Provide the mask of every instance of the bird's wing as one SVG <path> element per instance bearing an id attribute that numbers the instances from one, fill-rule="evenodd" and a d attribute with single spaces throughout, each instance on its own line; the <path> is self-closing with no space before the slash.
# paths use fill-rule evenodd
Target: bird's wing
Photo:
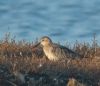
<path id="1" fill-rule="evenodd" d="M 56 52 L 56 55 L 62 57 L 71 57 L 69 56 L 74 57 L 79 56 L 79 54 L 64 46 L 57 44 L 53 44 L 53 48 L 54 48 L 52 52 Z"/>

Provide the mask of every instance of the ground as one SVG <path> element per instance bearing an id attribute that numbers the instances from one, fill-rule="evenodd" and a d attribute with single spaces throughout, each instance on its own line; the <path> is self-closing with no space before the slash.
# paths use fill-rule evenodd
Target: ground
<path id="1" fill-rule="evenodd" d="M 76 52 L 82 55 L 82 58 L 76 59 L 72 59 L 70 58 L 59 61 L 53 62 L 55 61 L 49 61 L 43 52 L 42 48 L 40 46 L 36 48 L 32 47 L 34 46 L 34 43 L 30 43 L 23 41 L 17 42 L 14 40 L 10 40 L 10 42 L 7 38 L 6 40 L 0 41 L 0 86 L 100 86 L 100 49 L 99 45 L 95 42 L 93 42 L 93 45 L 89 45 L 88 43 L 79 44 L 81 43 L 75 43 L 75 44 L 72 49 Z M 72 85 L 74 82 L 80 84 L 78 85 Z M 85 85 L 82 85 L 83 84 Z"/>

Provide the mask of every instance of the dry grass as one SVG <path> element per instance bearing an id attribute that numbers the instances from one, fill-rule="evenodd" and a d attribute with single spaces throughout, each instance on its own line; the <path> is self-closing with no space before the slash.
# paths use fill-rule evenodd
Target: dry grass
<path id="1" fill-rule="evenodd" d="M 73 48 L 73 50 L 74 50 L 82 55 L 82 57 L 83 58 L 74 60 L 72 59 L 66 60 L 54 62 L 48 60 L 44 54 L 41 48 L 42 47 L 33 48 L 35 47 L 33 47 L 35 43 L 28 43 L 24 41 L 22 41 L 16 42 L 15 39 L 10 39 L 8 34 L 6 36 L 4 40 L 0 41 L 0 84 L 3 80 L 4 83 L 8 81 L 13 82 L 11 83 L 16 84 L 16 86 L 22 86 L 13 78 L 12 78 L 15 73 L 18 72 L 24 74 L 26 74 L 32 78 L 32 76 L 33 76 L 37 78 L 38 75 L 38 79 L 33 80 L 34 82 L 38 82 L 33 85 L 34 86 L 66 86 L 69 79 L 70 78 L 74 78 L 80 82 L 80 83 L 84 83 L 88 85 L 86 86 L 100 86 L 100 48 L 98 44 L 96 42 L 94 37 L 93 44 L 91 45 L 88 43 L 80 43 L 76 42 Z M 46 83 L 43 81 L 39 80 L 45 76 L 46 75 L 45 80 L 46 78 Z M 9 84 L 3 85 L 2 83 L 2 86 L 13 86 L 15 85 L 7 85 Z M 27 84 L 22 85 L 24 86 L 28 86 Z M 3 74 L 1 71 L 1 70 L 5 72 Z M 10 75 L 8 75 L 6 76 L 5 73 Z M 10 80 L 13 79 L 15 80 Z M 29 79 L 29 81 L 28 84 L 30 81 Z M 32 85 L 28 85 L 30 86 Z"/>

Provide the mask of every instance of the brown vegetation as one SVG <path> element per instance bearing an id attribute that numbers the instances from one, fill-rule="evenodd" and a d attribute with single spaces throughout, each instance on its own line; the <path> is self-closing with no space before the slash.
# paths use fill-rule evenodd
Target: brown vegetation
<path id="1" fill-rule="evenodd" d="M 83 83 L 87 85 L 88 86 L 100 86 L 100 47 L 99 47 L 94 38 L 93 44 L 91 45 L 88 43 L 80 43 L 76 42 L 73 48 L 73 50 L 77 52 L 82 55 L 82 58 L 80 59 L 76 59 L 74 60 L 72 59 L 54 62 L 48 60 L 44 54 L 41 48 L 41 47 L 34 48 L 34 44 L 36 43 L 28 43 L 24 41 L 21 41 L 17 42 L 13 39 L 9 39 L 9 35 L 7 35 L 4 40 L 0 41 L 0 86 L 67 86 L 68 81 L 70 78 L 74 78 L 76 80 L 80 83 Z"/>

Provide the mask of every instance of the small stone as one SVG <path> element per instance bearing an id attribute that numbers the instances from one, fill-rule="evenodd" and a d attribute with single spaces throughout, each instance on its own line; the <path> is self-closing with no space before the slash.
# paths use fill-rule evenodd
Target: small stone
<path id="1" fill-rule="evenodd" d="M 84 84 L 77 81 L 76 79 L 72 78 L 70 79 L 69 80 L 67 86 L 87 86 L 85 85 Z"/>

